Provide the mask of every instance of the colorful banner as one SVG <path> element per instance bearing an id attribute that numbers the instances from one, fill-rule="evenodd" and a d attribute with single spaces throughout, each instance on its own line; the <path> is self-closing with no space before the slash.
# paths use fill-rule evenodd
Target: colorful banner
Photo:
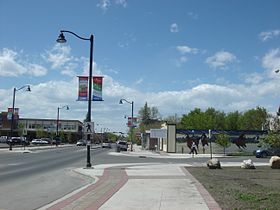
<path id="1" fill-rule="evenodd" d="M 103 101 L 102 96 L 102 89 L 103 77 L 99 76 L 94 76 L 93 79 L 93 87 L 92 100 L 95 101 Z"/>
<path id="2" fill-rule="evenodd" d="M 8 120 L 12 120 L 13 108 L 8 108 L 7 119 Z M 14 108 L 14 118 L 15 120 L 19 119 L 19 108 Z"/>
<path id="3" fill-rule="evenodd" d="M 92 101 L 103 101 L 102 96 L 102 91 L 103 77 L 101 76 L 94 76 L 92 79 Z M 88 77 L 86 76 L 78 76 L 79 80 L 78 98 L 77 100 L 80 101 L 88 101 Z"/>
<path id="4" fill-rule="evenodd" d="M 81 101 L 87 101 L 88 99 L 88 77 L 81 76 L 77 77 L 79 78 L 78 96 L 78 99 L 76 100 Z"/>
<path id="5" fill-rule="evenodd" d="M 130 127 L 136 127 L 137 122 L 137 118 L 135 117 L 133 117 L 133 121 L 132 123 L 132 118 L 130 117 L 128 117 L 128 121 L 127 126 Z"/>

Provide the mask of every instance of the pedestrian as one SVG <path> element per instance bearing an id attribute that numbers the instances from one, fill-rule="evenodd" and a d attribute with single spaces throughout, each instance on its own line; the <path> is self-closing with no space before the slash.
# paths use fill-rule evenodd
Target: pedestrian
<path id="1" fill-rule="evenodd" d="M 191 150 L 189 154 L 195 154 L 193 153 L 198 154 L 197 151 L 197 147 L 194 141 L 192 143 Z"/>

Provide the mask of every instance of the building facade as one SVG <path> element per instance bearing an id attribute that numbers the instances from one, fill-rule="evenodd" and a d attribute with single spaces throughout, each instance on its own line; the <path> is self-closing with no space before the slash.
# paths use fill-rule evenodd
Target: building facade
<path id="1" fill-rule="evenodd" d="M 13 136 L 25 136 L 29 139 L 37 138 L 38 132 L 39 131 L 42 133 L 40 134 L 45 136 L 43 137 L 52 137 L 56 135 L 57 129 L 57 119 L 43 119 L 29 118 L 25 118 L 15 117 L 13 125 Z M 60 119 L 58 123 L 58 132 L 60 136 L 64 134 L 65 141 L 74 142 L 82 138 L 83 132 L 83 123 L 78 120 L 62 120 Z M 2 112 L 0 115 L 0 136 L 10 136 L 11 126 L 11 120 L 8 119 L 8 112 Z"/>

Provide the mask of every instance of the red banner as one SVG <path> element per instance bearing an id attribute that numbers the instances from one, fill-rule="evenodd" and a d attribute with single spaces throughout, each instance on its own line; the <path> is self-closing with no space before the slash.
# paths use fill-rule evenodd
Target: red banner
<path id="1" fill-rule="evenodd" d="M 103 77 L 101 76 L 94 76 L 93 79 L 93 87 L 92 92 L 93 90 L 92 99 L 94 101 L 102 101 L 102 89 Z"/>
<path id="2" fill-rule="evenodd" d="M 82 76 L 77 77 L 79 78 L 78 96 L 78 101 L 87 101 L 88 99 L 88 77 Z"/>

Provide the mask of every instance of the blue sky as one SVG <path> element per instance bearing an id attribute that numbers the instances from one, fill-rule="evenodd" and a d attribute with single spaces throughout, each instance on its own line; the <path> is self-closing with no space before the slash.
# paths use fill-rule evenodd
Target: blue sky
<path id="1" fill-rule="evenodd" d="M 32 93 L 16 92 L 16 107 L 20 107 L 20 116 L 30 118 L 56 118 L 57 108 L 67 104 L 71 109 L 61 111 L 61 118 L 84 120 L 87 110 L 87 102 L 77 102 L 77 75 L 88 75 L 89 55 L 89 42 L 80 40 L 70 34 L 65 34 L 67 44 L 59 44 L 55 42 L 61 29 L 72 31 L 85 38 L 89 38 L 90 34 L 94 34 L 94 75 L 104 75 L 104 102 L 94 102 L 92 106 L 92 120 L 99 125 L 95 129 L 108 128 L 112 131 L 127 131 L 125 115 L 130 115 L 130 104 L 118 105 L 119 99 L 124 98 L 135 103 L 135 114 L 147 102 L 149 106 L 156 106 L 163 118 L 172 115 L 181 115 L 197 107 L 203 109 L 213 107 L 224 112 L 243 111 L 260 106 L 265 107 L 274 115 L 279 105 L 280 97 L 280 73 L 276 74 L 275 70 L 280 68 L 280 2 L 276 0 L 265 1 L 259 0 L 212 1 L 192 0 L 86 0 L 82 1 L 66 0 L 56 1 L 16 0 L 0 1 L 0 94 L 1 100 L 0 111 L 12 106 L 12 88 L 31 84 Z"/>

